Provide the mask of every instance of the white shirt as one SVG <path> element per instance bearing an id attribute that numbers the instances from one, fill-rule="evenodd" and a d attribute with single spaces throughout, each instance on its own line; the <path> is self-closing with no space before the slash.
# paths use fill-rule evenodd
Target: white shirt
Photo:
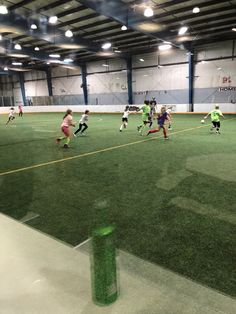
<path id="1" fill-rule="evenodd" d="M 167 114 L 170 115 L 172 111 L 170 108 L 166 110 Z"/>
<path id="2" fill-rule="evenodd" d="M 88 120 L 88 115 L 87 114 L 83 114 L 81 117 L 81 120 L 80 118 L 79 123 L 83 124 L 87 122 Z"/>
<path id="3" fill-rule="evenodd" d="M 14 115 L 14 109 L 10 109 L 9 117 L 15 116 Z"/>
<path id="4" fill-rule="evenodd" d="M 124 111 L 123 116 L 123 118 L 128 118 L 128 116 L 130 112 L 128 111 Z"/>

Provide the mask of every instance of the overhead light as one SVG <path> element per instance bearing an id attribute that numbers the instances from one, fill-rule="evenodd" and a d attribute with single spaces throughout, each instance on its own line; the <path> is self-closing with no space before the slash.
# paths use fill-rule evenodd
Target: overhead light
<path id="1" fill-rule="evenodd" d="M 4 67 L 4 71 L 8 71 L 8 67 Z"/>
<path id="2" fill-rule="evenodd" d="M 127 30 L 127 26 L 125 25 L 124 24 L 121 28 L 122 31 L 126 31 Z"/>
<path id="3" fill-rule="evenodd" d="M 164 66 L 162 65 L 157 65 L 157 68 L 162 68 Z"/>
<path id="4" fill-rule="evenodd" d="M 144 62 L 144 59 L 140 58 L 139 61 Z"/>
<path id="5" fill-rule="evenodd" d="M 194 7 L 192 11 L 194 14 L 199 13 L 200 12 L 200 8 L 198 7 Z"/>
<path id="6" fill-rule="evenodd" d="M 23 64 L 20 62 L 12 62 L 12 65 L 19 66 L 17 65 L 21 66 Z"/>
<path id="7" fill-rule="evenodd" d="M 45 63 L 48 65 L 50 65 L 50 62 Z"/>
<path id="8" fill-rule="evenodd" d="M 178 35 L 182 35 L 186 33 L 188 29 L 188 27 L 184 26 L 180 28 L 178 32 Z"/>
<path id="9" fill-rule="evenodd" d="M 169 44 L 165 44 L 158 46 L 158 49 L 162 51 L 164 51 L 170 49 L 172 46 Z"/>
<path id="10" fill-rule="evenodd" d="M 73 32 L 71 30 L 67 30 L 65 33 L 65 36 L 71 38 L 69 37 L 73 37 Z"/>
<path id="11" fill-rule="evenodd" d="M 14 49 L 19 50 L 21 50 L 22 49 L 20 44 L 15 44 Z"/>
<path id="12" fill-rule="evenodd" d="M 30 28 L 34 30 L 38 28 L 36 24 L 31 24 Z"/>
<path id="13" fill-rule="evenodd" d="M 106 67 L 110 67 L 109 66 L 108 64 L 102 64 L 102 66 Z"/>
<path id="14" fill-rule="evenodd" d="M 39 51 L 40 50 L 39 47 L 35 47 L 34 49 L 35 51 Z"/>
<path id="15" fill-rule="evenodd" d="M 232 28 L 232 31 L 236 31 L 236 28 Z"/>
<path id="16" fill-rule="evenodd" d="M 55 59 L 54 60 L 50 60 L 50 63 L 54 63 L 61 64 L 63 62 L 61 60 Z"/>
<path id="17" fill-rule="evenodd" d="M 0 14 L 8 14 L 8 10 L 6 6 L 4 5 L 0 5 Z"/>
<path id="18" fill-rule="evenodd" d="M 119 50 L 114 50 L 115 53 L 121 53 L 121 51 Z"/>
<path id="19" fill-rule="evenodd" d="M 69 58 L 65 58 L 64 61 L 64 62 L 69 63 L 73 62 L 73 59 Z"/>
<path id="20" fill-rule="evenodd" d="M 102 45 L 102 49 L 106 49 L 104 50 L 111 48 L 111 43 L 109 42 L 107 42 Z"/>
<path id="21" fill-rule="evenodd" d="M 0 42 L 2 39 L 2 35 L 0 33 Z"/>
<path id="22" fill-rule="evenodd" d="M 144 15 L 145 17 L 149 17 L 153 16 L 154 12 L 153 14 L 153 9 L 150 7 L 146 7 L 146 9 L 144 11 Z"/>
<path id="23" fill-rule="evenodd" d="M 222 68 L 220 67 L 218 67 L 217 70 L 222 70 Z"/>
<path id="24" fill-rule="evenodd" d="M 49 23 L 52 24 L 56 24 L 57 20 L 58 20 L 57 16 L 53 16 L 49 17 Z"/>
<path id="25" fill-rule="evenodd" d="M 49 54 L 49 57 L 54 58 L 60 58 L 60 55 L 58 54 Z"/>

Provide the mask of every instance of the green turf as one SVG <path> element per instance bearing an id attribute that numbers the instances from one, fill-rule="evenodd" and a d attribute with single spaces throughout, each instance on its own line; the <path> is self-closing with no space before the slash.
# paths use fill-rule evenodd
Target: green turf
<path id="1" fill-rule="evenodd" d="M 41 215 L 37 219 L 30 221 L 30 225 L 57 238 L 76 246 L 88 237 L 93 227 L 113 222 L 117 227 L 117 246 L 149 261 L 156 263 L 206 285 L 233 296 L 236 296 L 236 212 L 236 147 L 235 143 L 236 123 L 236 116 L 226 116 L 226 120 L 222 122 L 222 135 L 210 134 L 208 125 L 200 125 L 201 115 L 175 115 L 173 124 L 174 130 L 170 132 L 170 140 L 165 142 L 161 133 L 145 137 L 138 136 L 136 128 L 140 120 L 140 115 L 130 115 L 128 129 L 119 133 L 121 115 L 91 115 L 87 136 L 74 139 L 71 143 L 71 148 L 67 151 L 57 147 L 54 140 L 60 133 L 61 114 L 27 114 L 22 119 L 17 117 L 13 124 L 5 126 L 6 116 L 0 115 L 0 173 L 8 171 L 113 147 L 114 149 L 21 172 L 0 176 L 1 212 L 20 220 L 30 211 Z M 139 143 L 118 148 L 117 146 L 138 141 Z M 79 120 L 80 114 L 74 114 L 75 121 Z M 185 132 L 179 131 L 194 128 Z"/>

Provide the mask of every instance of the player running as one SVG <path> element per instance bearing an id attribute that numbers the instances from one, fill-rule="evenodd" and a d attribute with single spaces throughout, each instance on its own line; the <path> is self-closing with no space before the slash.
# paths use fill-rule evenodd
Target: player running
<path id="1" fill-rule="evenodd" d="M 159 129 L 163 129 L 164 139 L 168 139 L 167 134 L 167 133 L 166 129 L 164 125 L 166 120 L 169 121 L 169 117 L 165 107 L 163 107 L 161 108 L 161 112 L 162 113 L 158 114 L 157 120 L 158 126 L 156 129 L 150 130 L 148 131 L 147 135 L 158 132 L 161 130 Z"/>
<path id="2" fill-rule="evenodd" d="M 66 112 L 66 113 L 63 118 L 63 121 L 61 125 L 61 130 L 64 134 L 66 136 L 64 136 L 57 138 L 56 142 L 59 144 L 61 141 L 65 139 L 65 143 L 63 147 L 65 148 L 69 148 L 69 144 L 71 136 L 70 135 L 70 126 L 71 126 L 75 127 L 75 123 L 73 121 L 72 114 L 72 110 L 68 109 Z"/>
<path id="3" fill-rule="evenodd" d="M 150 123 L 149 118 L 150 110 L 149 101 L 147 100 L 144 101 L 144 106 L 143 106 L 139 109 L 136 111 L 142 111 L 142 123 L 141 125 L 137 127 L 138 132 L 139 132 L 141 136 L 142 134 L 142 133 L 147 123 Z"/>
<path id="4" fill-rule="evenodd" d="M 209 115 L 211 116 L 212 126 L 210 130 L 212 131 L 212 130 L 216 129 L 216 134 L 220 134 L 220 117 L 221 117 L 225 118 L 221 111 L 222 110 L 220 110 L 218 105 L 216 105 L 214 110 L 210 111 L 207 115 L 207 116 L 204 117 L 204 119 L 207 119 Z"/>
<path id="5" fill-rule="evenodd" d="M 8 122 L 7 120 L 6 125 L 9 125 L 7 124 L 15 119 L 14 113 L 14 109 L 12 106 L 10 109 L 10 112 L 8 116 Z"/>
<path id="6" fill-rule="evenodd" d="M 130 113 L 129 108 L 129 106 L 126 106 L 122 117 L 122 123 L 119 130 L 121 133 L 123 128 L 127 128 L 128 124 L 128 117 Z"/>
<path id="7" fill-rule="evenodd" d="M 150 129 L 153 123 L 154 114 L 156 113 L 156 107 L 157 103 L 154 96 L 153 98 L 152 96 L 152 100 L 150 102 L 150 107 L 149 120 L 150 124 L 149 125 Z"/>
<path id="8" fill-rule="evenodd" d="M 23 117 L 23 114 L 22 105 L 19 105 L 18 107 L 19 113 L 17 114 L 21 117 Z"/>
<path id="9" fill-rule="evenodd" d="M 81 133 L 79 134 L 84 135 L 85 130 L 88 128 L 87 121 L 88 123 L 89 115 L 89 110 L 85 110 L 84 114 L 82 115 L 80 120 L 79 123 L 79 127 L 74 133 L 75 138 L 77 136 L 75 135 L 81 131 Z"/>

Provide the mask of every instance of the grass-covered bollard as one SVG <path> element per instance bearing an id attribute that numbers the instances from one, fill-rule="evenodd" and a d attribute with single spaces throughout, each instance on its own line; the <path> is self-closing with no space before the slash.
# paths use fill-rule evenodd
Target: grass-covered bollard
<path id="1" fill-rule="evenodd" d="M 102 305 L 107 305 L 112 303 L 116 300 L 118 295 L 117 286 L 116 263 L 116 253 L 114 241 L 114 232 L 115 228 L 112 226 L 108 226 L 99 228 L 93 231 L 92 238 L 92 257 L 91 262 L 92 285 L 92 289 L 93 299 L 94 303 Z"/>

